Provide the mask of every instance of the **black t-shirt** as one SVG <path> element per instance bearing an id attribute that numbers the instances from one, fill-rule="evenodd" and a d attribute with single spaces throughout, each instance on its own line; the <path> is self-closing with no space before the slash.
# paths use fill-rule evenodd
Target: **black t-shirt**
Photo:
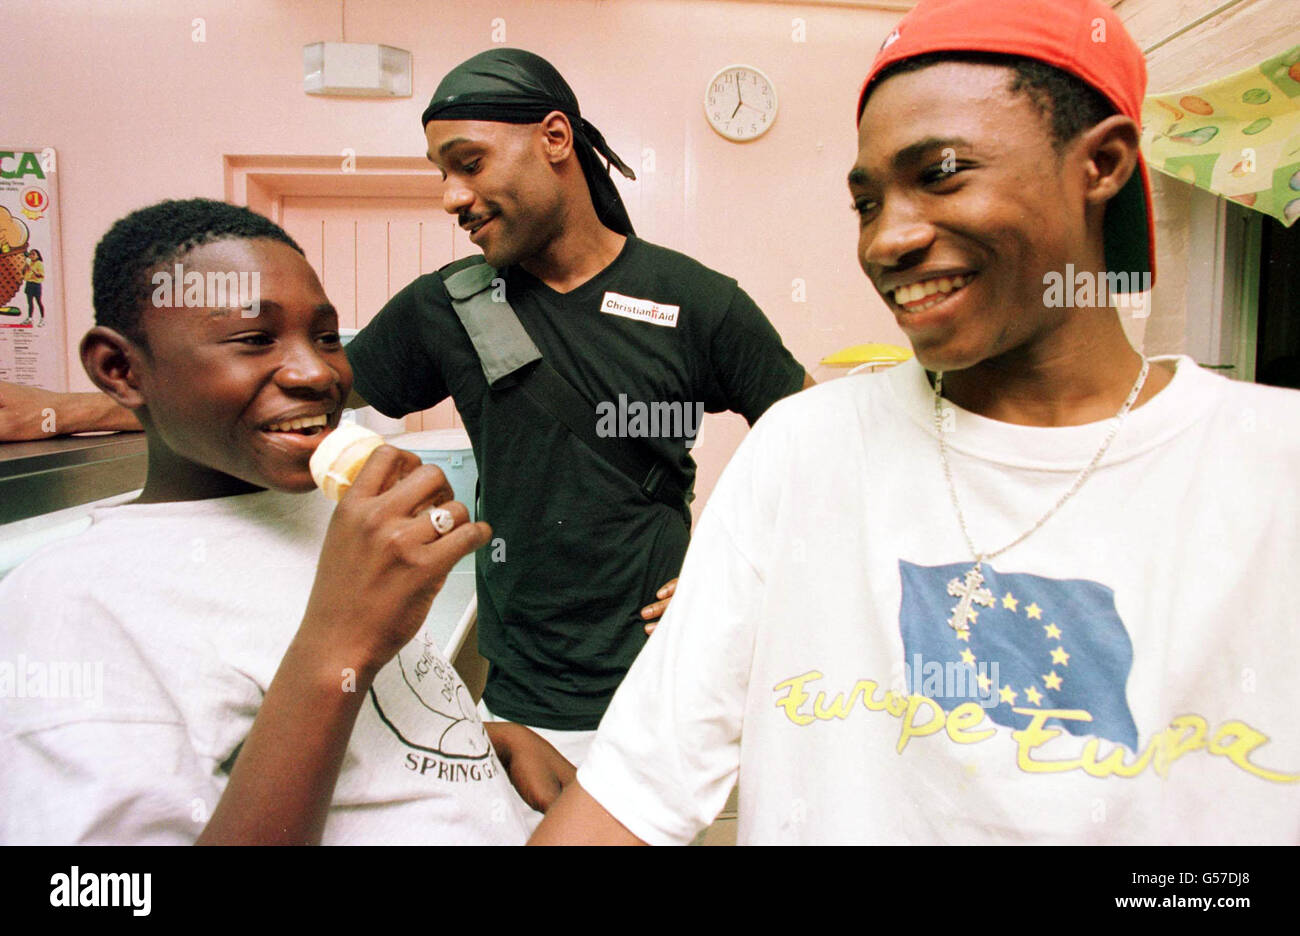
<path id="1" fill-rule="evenodd" d="M 689 512 L 657 503 L 525 395 L 489 390 L 480 362 L 437 274 L 426 274 L 398 293 L 347 348 L 357 391 L 383 414 L 397 416 L 431 407 L 451 394 L 465 422 L 479 467 L 481 518 L 493 526 L 493 541 L 477 555 L 479 650 L 491 663 L 484 699 L 495 715 L 535 726 L 567 730 L 592 730 L 646 638 L 639 612 L 679 570 L 689 538 Z M 804 373 L 766 318 L 735 282 L 674 251 L 630 237 L 618 257 L 595 277 L 568 293 L 559 294 L 519 267 L 500 271 L 507 300 L 543 356 L 593 407 L 593 417 L 651 446 L 693 483 L 695 466 L 686 443 L 698 412 L 738 411 L 752 424 L 774 401 L 801 389 Z M 456 491 L 457 499 L 472 504 L 474 492 Z"/>

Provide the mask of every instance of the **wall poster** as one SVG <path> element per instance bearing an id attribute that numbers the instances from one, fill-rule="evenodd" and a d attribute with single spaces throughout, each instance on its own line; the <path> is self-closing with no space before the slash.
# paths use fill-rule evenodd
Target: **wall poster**
<path id="1" fill-rule="evenodd" d="M 0 380 L 58 391 L 68 390 L 65 348 L 66 326 L 61 285 L 63 280 L 59 244 L 56 156 L 51 147 L 4 147 L 0 149 Z"/>

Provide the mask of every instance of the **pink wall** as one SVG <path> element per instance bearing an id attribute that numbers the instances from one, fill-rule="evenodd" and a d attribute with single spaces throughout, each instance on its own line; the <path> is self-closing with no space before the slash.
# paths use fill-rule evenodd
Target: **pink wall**
<path id="1" fill-rule="evenodd" d="M 111 222 L 132 209 L 165 197 L 223 196 L 222 154 L 296 154 L 423 155 L 418 116 L 441 75 L 454 64 L 492 44 L 493 19 L 504 19 L 507 44 L 534 50 L 554 62 L 578 93 L 584 112 L 628 163 L 640 168 L 652 150 L 655 170 L 621 186 L 639 235 L 679 250 L 737 278 L 768 314 L 797 358 L 813 371 L 821 356 L 848 344 L 871 340 L 906 342 L 855 264 L 855 228 L 844 179 L 856 151 L 852 115 L 859 83 L 878 45 L 901 14 L 814 5 L 685 0 L 498 0 L 494 3 L 349 0 L 346 5 L 346 40 L 397 45 L 414 53 L 414 97 L 383 101 L 311 97 L 302 91 L 301 46 L 341 38 L 340 3 L 320 0 L 207 0 L 203 3 L 49 1 L 5 4 L 7 82 L 0 83 L 1 136 L 6 143 L 55 147 L 58 153 L 72 387 L 87 388 L 74 345 L 91 321 L 89 265 L 95 243 Z M 774 80 L 781 112 L 767 136 L 741 146 L 724 140 L 707 127 L 701 102 L 706 83 L 717 69 L 736 62 L 759 66 Z M 733 447 L 740 431 L 725 420 L 706 427 L 702 452 Z M 805 280 L 807 302 L 792 302 L 793 280 Z M 196 15 L 205 19 L 206 42 L 192 41 Z M 795 17 L 803 19 L 807 41 L 794 42 Z"/>

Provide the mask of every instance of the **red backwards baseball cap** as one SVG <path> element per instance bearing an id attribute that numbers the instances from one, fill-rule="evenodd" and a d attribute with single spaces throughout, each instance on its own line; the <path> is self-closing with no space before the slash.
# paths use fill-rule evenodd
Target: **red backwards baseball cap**
<path id="1" fill-rule="evenodd" d="M 1099 0 L 921 0 L 890 33 L 872 65 L 858 99 L 857 116 L 860 121 L 873 82 L 890 64 L 933 52 L 962 51 L 1004 54 L 1036 59 L 1079 78 L 1105 96 L 1118 111 L 1141 125 L 1141 106 L 1147 83 L 1144 55 L 1111 7 Z M 1122 282 L 1135 278 L 1130 291 L 1141 291 L 1140 278 L 1131 274 L 1148 273 L 1155 280 L 1155 235 L 1149 176 L 1140 151 L 1137 168 L 1122 190 L 1108 203 L 1104 220 L 1106 261 L 1109 272 L 1130 274 Z"/>

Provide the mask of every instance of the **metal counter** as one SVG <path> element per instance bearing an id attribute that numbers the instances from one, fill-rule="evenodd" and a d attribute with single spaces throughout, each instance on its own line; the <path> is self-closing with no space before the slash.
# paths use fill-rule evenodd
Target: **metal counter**
<path id="1" fill-rule="evenodd" d="M 0 443 L 0 525 L 86 503 L 143 487 L 147 467 L 147 449 L 144 433 L 133 432 L 90 436 L 65 437 L 27 442 Z"/>

